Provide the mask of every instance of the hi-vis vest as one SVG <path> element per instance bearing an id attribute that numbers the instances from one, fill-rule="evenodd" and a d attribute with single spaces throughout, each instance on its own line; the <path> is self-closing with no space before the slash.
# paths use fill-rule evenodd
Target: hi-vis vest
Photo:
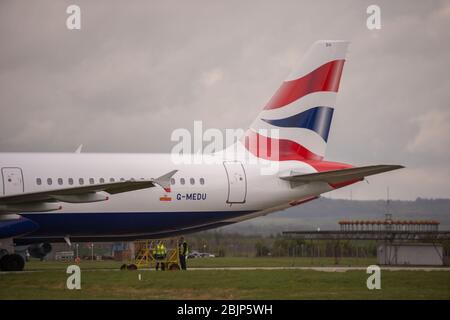
<path id="1" fill-rule="evenodd" d="M 189 253 L 188 246 L 185 240 L 184 242 L 179 245 L 179 254 L 182 255 L 183 255 L 184 247 L 185 243 L 186 245 L 186 251 L 184 255 L 187 256 Z"/>
<path id="2" fill-rule="evenodd" d="M 166 250 L 164 245 L 162 244 L 158 244 L 156 248 L 156 254 L 158 255 L 162 255 L 166 254 Z"/>

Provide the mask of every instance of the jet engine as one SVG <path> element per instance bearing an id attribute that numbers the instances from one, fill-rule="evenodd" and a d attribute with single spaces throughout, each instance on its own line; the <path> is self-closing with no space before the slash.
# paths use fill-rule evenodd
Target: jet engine
<path id="1" fill-rule="evenodd" d="M 51 252 L 52 248 L 51 244 L 49 243 L 41 243 L 39 244 L 35 244 L 31 245 L 28 247 L 28 251 L 31 257 L 38 258 L 42 260 L 47 254 Z"/>

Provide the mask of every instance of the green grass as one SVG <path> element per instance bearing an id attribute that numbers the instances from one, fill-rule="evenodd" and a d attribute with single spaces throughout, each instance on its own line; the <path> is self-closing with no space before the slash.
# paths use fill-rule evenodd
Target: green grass
<path id="1" fill-rule="evenodd" d="M 334 258 L 299 258 L 277 257 L 247 258 L 245 257 L 226 257 L 222 258 L 201 258 L 188 260 L 188 267 L 193 267 L 197 268 L 208 267 L 276 267 L 321 266 L 366 266 L 377 263 L 375 258 L 344 258 L 339 260 L 339 264 L 336 265 Z M 36 260 L 32 260 L 26 264 L 25 270 L 48 270 L 65 269 L 70 263 L 65 262 L 47 261 L 42 262 Z M 123 262 L 109 261 L 82 261 L 79 266 L 83 269 L 119 269 Z"/>
<path id="2" fill-rule="evenodd" d="M 367 266 L 372 264 L 376 264 L 376 258 L 346 258 L 340 259 L 338 264 L 335 264 L 334 258 L 316 258 L 268 257 L 249 258 L 243 257 L 227 257 L 225 258 L 210 258 L 192 259 L 188 260 L 189 266 L 194 267 L 290 267 L 313 266 Z"/>
<path id="3" fill-rule="evenodd" d="M 155 272 L 151 271 L 82 271 L 82 290 L 69 290 L 65 288 L 67 276 L 64 270 L 48 270 L 43 272 L 1 274 L 0 299 L 450 299 L 450 272 L 440 271 L 382 271 L 382 290 L 367 290 L 366 285 L 367 274 L 363 271 L 329 272 L 289 270 L 220 271 Z M 142 280 L 138 281 L 138 273 L 142 274 Z"/>
<path id="4" fill-rule="evenodd" d="M 32 271 L 53 270 L 64 270 L 70 265 L 74 264 L 74 262 L 47 261 L 30 260 L 26 263 L 25 268 L 26 271 Z M 123 262 L 111 261 L 82 261 L 79 265 L 81 269 L 87 270 L 96 269 L 119 269 Z"/>
<path id="5" fill-rule="evenodd" d="M 450 299 L 450 271 L 382 271 L 382 290 L 367 290 L 366 285 L 367 275 L 365 271 L 323 272 L 308 270 L 245 270 L 233 271 L 213 270 L 158 272 L 145 270 L 135 271 L 116 271 L 121 264 L 117 262 L 82 262 L 80 266 L 82 270 L 82 290 L 67 290 L 66 285 L 67 275 L 64 271 L 69 263 L 33 261 L 27 265 L 27 269 L 37 272 L 11 273 L 0 273 L 0 299 Z M 189 261 L 190 265 L 199 267 L 226 266 L 291 266 L 292 259 L 284 258 L 216 258 L 214 259 L 201 259 Z M 374 262 L 359 259 L 346 261 L 354 265 L 367 265 Z M 316 265 L 333 265 L 334 259 L 316 259 Z M 299 259 L 298 263 L 306 264 L 312 259 Z M 138 274 L 142 274 L 142 281 L 138 280 Z"/>

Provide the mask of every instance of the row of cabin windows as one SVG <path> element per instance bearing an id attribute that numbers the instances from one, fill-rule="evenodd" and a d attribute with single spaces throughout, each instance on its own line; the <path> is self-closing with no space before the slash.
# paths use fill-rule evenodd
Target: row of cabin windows
<path id="1" fill-rule="evenodd" d="M 58 185 L 62 185 L 65 183 L 64 182 L 63 178 L 59 178 L 56 180 Z M 69 178 L 68 177 L 67 182 L 70 186 L 74 184 L 74 180 L 73 178 Z M 84 185 L 85 181 L 83 177 L 78 179 L 78 184 L 80 185 Z M 43 182 L 41 178 L 36 178 L 36 184 L 41 186 Z M 52 185 L 53 183 L 53 179 L 51 178 L 47 178 L 47 185 Z M 89 178 L 88 181 L 89 184 L 95 184 L 95 179 L 93 178 Z M 184 186 L 186 182 L 185 178 L 180 178 L 180 184 Z M 189 181 L 191 185 L 195 185 L 195 179 L 190 177 Z M 199 182 L 202 185 L 206 184 L 205 183 L 205 179 L 200 177 Z M 100 178 L 98 183 L 102 184 L 106 182 L 105 178 Z M 171 185 L 175 185 L 176 182 L 174 178 L 171 179 Z M 109 181 L 111 183 L 116 182 L 115 178 L 110 178 Z M 124 177 L 117 180 L 118 181 L 125 181 Z M 133 178 L 129 180 L 135 180 Z"/>
<path id="2" fill-rule="evenodd" d="M 185 186 L 186 182 L 185 178 L 180 178 L 180 184 Z M 200 178 L 199 181 L 200 185 L 204 185 L 205 184 L 205 180 L 204 178 Z M 194 178 L 190 178 L 189 181 L 191 185 L 193 185 L 195 184 L 195 180 Z M 175 185 L 176 183 L 176 181 L 173 177 L 171 180 L 171 185 Z"/>
<path id="3" fill-rule="evenodd" d="M 63 178 L 59 178 L 55 181 L 58 185 L 62 185 L 65 183 L 64 182 Z M 73 178 L 69 178 L 68 177 L 67 182 L 69 185 L 73 185 L 75 181 Z M 84 185 L 85 183 L 85 179 L 83 178 L 79 178 L 78 180 L 78 184 L 80 185 Z M 36 178 L 36 184 L 41 186 L 43 182 L 41 178 Z M 87 183 L 91 184 L 95 184 L 95 179 L 90 177 L 87 181 Z M 48 177 L 46 181 L 48 185 L 52 185 L 53 183 L 53 179 Z M 105 178 L 100 178 L 98 183 L 102 184 L 106 182 Z M 115 182 L 116 182 L 116 178 L 110 178 L 109 181 L 110 183 Z M 117 180 L 118 181 L 125 181 L 124 177 Z M 130 179 L 133 180 L 135 179 Z"/>

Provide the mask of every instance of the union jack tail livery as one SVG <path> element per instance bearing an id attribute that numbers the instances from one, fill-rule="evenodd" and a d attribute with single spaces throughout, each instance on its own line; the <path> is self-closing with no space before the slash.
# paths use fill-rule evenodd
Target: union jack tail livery
<path id="1" fill-rule="evenodd" d="M 278 161 L 293 160 L 322 160 L 325 155 L 326 147 L 344 63 L 349 41 L 318 41 L 313 44 L 300 63 L 282 84 L 247 131 L 241 142 L 245 144 L 246 149 L 259 158 Z"/>

